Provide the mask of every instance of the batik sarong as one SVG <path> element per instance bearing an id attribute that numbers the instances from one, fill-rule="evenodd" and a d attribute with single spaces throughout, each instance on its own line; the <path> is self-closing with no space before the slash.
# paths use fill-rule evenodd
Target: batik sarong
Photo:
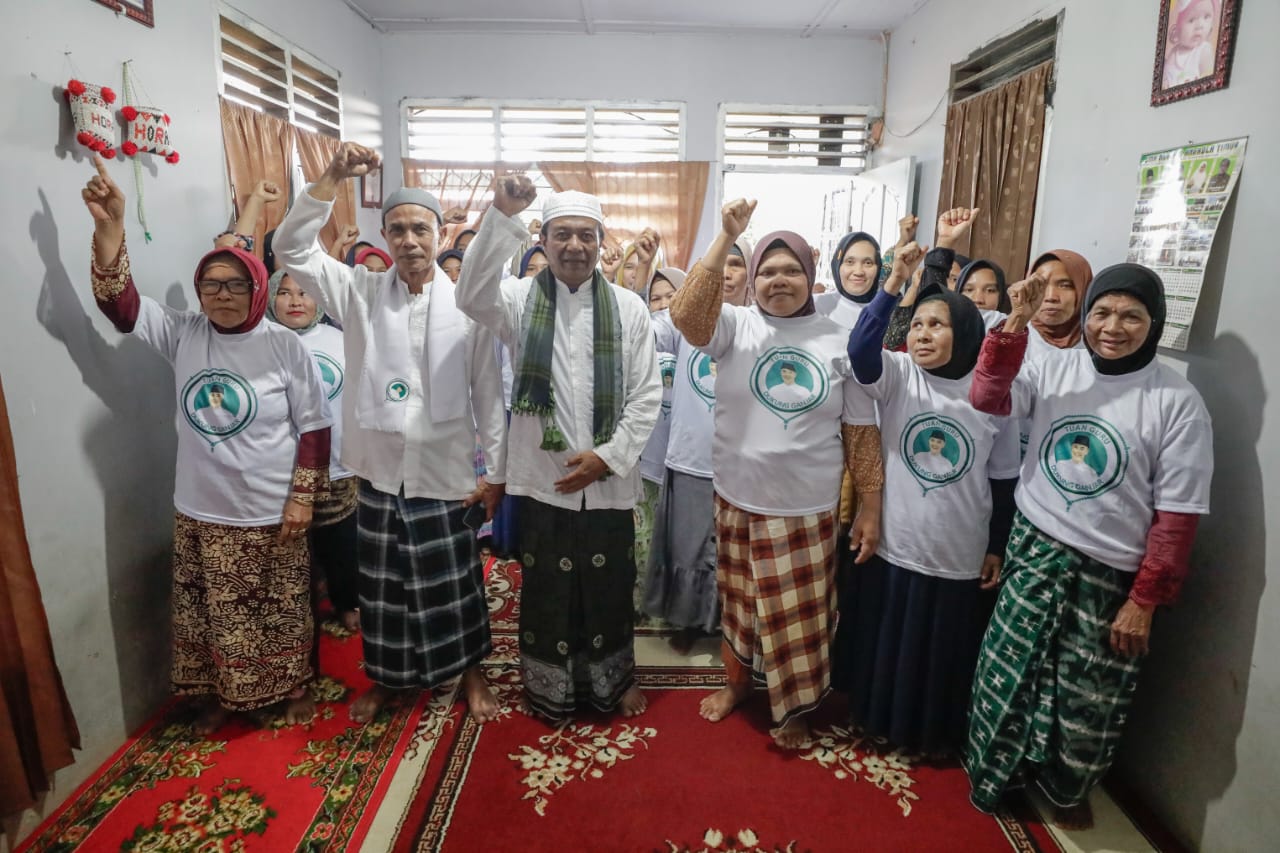
<path id="1" fill-rule="evenodd" d="M 1036 784 L 1055 805 L 1068 807 L 1080 804 L 1111 766 L 1137 682 L 1140 659 L 1118 656 L 1110 647 L 1111 624 L 1127 598 L 1134 574 L 1113 569 L 1040 532 L 1019 512 L 1010 537 L 999 598 L 984 640 L 973 687 L 965 762 L 973 804 L 984 811 L 994 811 L 1017 773 Z"/>
<path id="2" fill-rule="evenodd" d="M 749 669 L 767 687 L 773 720 L 780 725 L 816 707 L 830 688 L 830 645 L 835 609 L 834 557 L 836 542 L 836 513 L 831 511 L 793 517 L 767 516 L 744 511 L 715 495 L 718 548 L 717 578 L 722 602 L 722 628 L 725 644 L 726 666 L 731 672 Z"/>
<path id="3" fill-rule="evenodd" d="M 661 484 L 641 478 L 643 493 L 634 510 L 634 527 L 636 580 L 633 598 L 634 610 L 637 615 L 643 615 L 644 591 L 655 524 L 656 510 L 662 488 Z"/>
<path id="4" fill-rule="evenodd" d="M 462 521 L 465 510 L 461 501 L 446 501 L 382 493 L 362 479 L 358 507 L 361 629 L 366 673 L 373 682 L 390 688 L 435 687 L 480 662 L 492 648 L 489 621 L 475 534 Z"/>
<path id="5" fill-rule="evenodd" d="M 313 677 L 314 624 L 312 615 L 309 553 L 305 537 L 293 537 L 278 543 L 280 525 L 241 527 L 205 522 L 175 513 L 172 614 L 173 618 L 172 686 L 175 694 L 213 694 L 228 710 L 245 711 L 273 704 Z"/>
<path id="6" fill-rule="evenodd" d="M 633 511 L 629 510 L 566 510 L 524 496 L 518 500 L 522 573 L 519 628 L 522 671 L 526 700 L 531 709 L 555 721 L 570 716 L 576 707 L 588 705 L 605 712 L 613 709 L 634 682 L 634 608 L 632 594 L 635 578 Z"/>

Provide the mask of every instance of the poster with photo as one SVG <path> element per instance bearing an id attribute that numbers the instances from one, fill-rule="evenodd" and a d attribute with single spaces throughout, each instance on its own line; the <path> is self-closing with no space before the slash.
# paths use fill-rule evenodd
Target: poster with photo
<path id="1" fill-rule="evenodd" d="M 1160 346 L 1185 351 L 1203 281 L 1204 275 L 1221 215 L 1235 188 L 1244 159 L 1247 137 L 1159 151 L 1142 155 L 1138 171 L 1138 194 L 1129 238 L 1127 261 L 1149 266 L 1161 276 L 1166 290 L 1167 316 Z"/>

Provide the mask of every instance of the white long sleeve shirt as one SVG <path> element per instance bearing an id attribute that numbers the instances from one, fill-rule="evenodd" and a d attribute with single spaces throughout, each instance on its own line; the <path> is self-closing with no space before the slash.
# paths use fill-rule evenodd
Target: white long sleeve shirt
<path id="1" fill-rule="evenodd" d="M 477 434 L 484 454 L 488 482 L 504 483 L 506 462 L 506 429 L 502 379 L 495 356 L 494 337 L 488 330 L 467 319 L 463 363 L 456 368 L 467 375 L 471 401 L 464 416 L 433 424 L 429 414 L 431 389 L 424 356 L 432 292 L 446 293 L 453 285 L 437 264 L 434 278 L 418 296 L 410 295 L 408 362 L 402 370 L 411 390 L 407 401 L 404 433 L 362 428 L 355 414 L 357 393 L 343 394 L 343 464 L 383 492 L 397 494 L 403 486 L 406 497 L 458 501 L 474 491 L 476 479 L 474 462 Z M 333 206 L 310 195 L 310 187 L 301 193 L 273 238 L 273 251 L 290 276 L 332 317 L 343 326 L 347 373 L 354 384 L 363 373 L 371 326 L 370 310 L 377 290 L 383 287 L 409 287 L 398 276 L 395 267 L 381 273 L 348 266 L 328 256 L 316 239 Z"/>
<path id="2" fill-rule="evenodd" d="M 621 318 L 624 384 L 622 413 L 610 442 L 593 447 L 593 282 L 586 282 L 574 292 L 558 279 L 552 364 L 552 387 L 568 449 L 562 452 L 541 450 L 543 425 L 541 417 L 512 414 L 507 491 L 566 509 L 633 509 L 641 491 L 637 462 L 660 413 L 662 389 L 648 308 L 637 294 L 612 285 Z M 491 207 L 469 249 L 456 289 L 456 303 L 463 312 L 496 334 L 508 348 L 517 374 L 523 357 L 524 312 L 533 278 L 501 280 L 502 268 L 528 235 L 524 225 Z M 591 483 L 581 492 L 559 494 L 553 485 L 571 471 L 566 461 L 576 453 L 592 449 L 615 475 Z"/>

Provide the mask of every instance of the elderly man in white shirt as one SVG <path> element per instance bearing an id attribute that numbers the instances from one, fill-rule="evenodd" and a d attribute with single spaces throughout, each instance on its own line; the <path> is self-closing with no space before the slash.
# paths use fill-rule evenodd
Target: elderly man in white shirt
<path id="1" fill-rule="evenodd" d="M 347 373 L 356 383 L 343 394 L 343 465 L 361 477 L 358 513 L 361 623 L 366 673 L 375 685 L 352 704 L 351 718 L 368 722 L 396 691 L 435 687 L 460 675 L 470 714 L 480 723 L 495 720 L 500 709 L 478 666 L 492 648 L 481 565 L 470 506 L 482 502 L 489 518 L 503 493 L 506 427 L 502 383 L 492 334 L 458 311 L 453 283 L 435 261 L 442 220 L 439 202 L 425 190 L 405 188 L 392 193 L 383 205 L 383 234 L 395 265 L 383 273 L 347 266 L 329 257 L 316 239 L 343 181 L 378 169 L 380 155 L 359 145 L 344 143 L 323 175 L 301 194 L 273 239 L 274 254 L 290 275 L 343 328 Z M 477 432 L 484 452 L 487 473 L 478 488 L 474 464 Z"/>
<path id="2" fill-rule="evenodd" d="M 604 217 L 596 197 L 574 191 L 552 194 L 542 205 L 542 243 L 550 265 L 536 277 L 501 280 L 502 268 L 527 234 L 517 217 L 537 196 L 528 177 L 500 177 L 493 203 L 469 249 L 457 287 L 458 308 L 496 334 L 511 351 L 514 374 L 507 491 L 519 497 L 519 553 L 523 565 L 520 622 L 522 672 L 527 705 L 547 718 L 562 720 L 583 704 L 633 717 L 647 707 L 634 678 L 634 508 L 641 489 L 637 461 L 659 415 L 662 392 L 649 309 L 637 294 L 608 283 L 597 269 Z"/>

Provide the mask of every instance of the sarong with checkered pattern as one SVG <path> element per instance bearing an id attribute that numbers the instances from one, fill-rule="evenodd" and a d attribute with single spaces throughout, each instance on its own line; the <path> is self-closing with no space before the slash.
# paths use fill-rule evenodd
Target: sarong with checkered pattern
<path id="1" fill-rule="evenodd" d="M 435 687 L 479 663 L 491 650 L 489 619 L 475 532 L 463 525 L 463 502 L 413 498 L 381 492 L 362 479 L 358 505 L 360 616 L 366 673 L 373 682 L 390 688 Z"/>
<path id="2" fill-rule="evenodd" d="M 836 542 L 836 513 L 832 511 L 793 517 L 768 516 L 747 512 L 715 495 L 717 539 L 717 580 L 722 602 L 722 627 L 728 669 L 749 668 L 766 685 L 773 719 L 780 725 L 816 707 L 830 688 L 830 645 L 835 604 L 834 561 Z"/>
<path id="3" fill-rule="evenodd" d="M 1117 655 L 1110 647 L 1110 627 L 1127 596 L 1134 574 L 1111 568 L 1044 534 L 1018 512 L 1011 532 L 997 607 L 985 635 L 974 681 L 964 764 L 970 778 L 972 803 L 987 813 L 998 809 L 1001 796 L 1019 774 L 1038 786 L 1053 804 L 1067 808 L 1082 803 L 1112 764 L 1137 683 L 1141 660 Z"/>

